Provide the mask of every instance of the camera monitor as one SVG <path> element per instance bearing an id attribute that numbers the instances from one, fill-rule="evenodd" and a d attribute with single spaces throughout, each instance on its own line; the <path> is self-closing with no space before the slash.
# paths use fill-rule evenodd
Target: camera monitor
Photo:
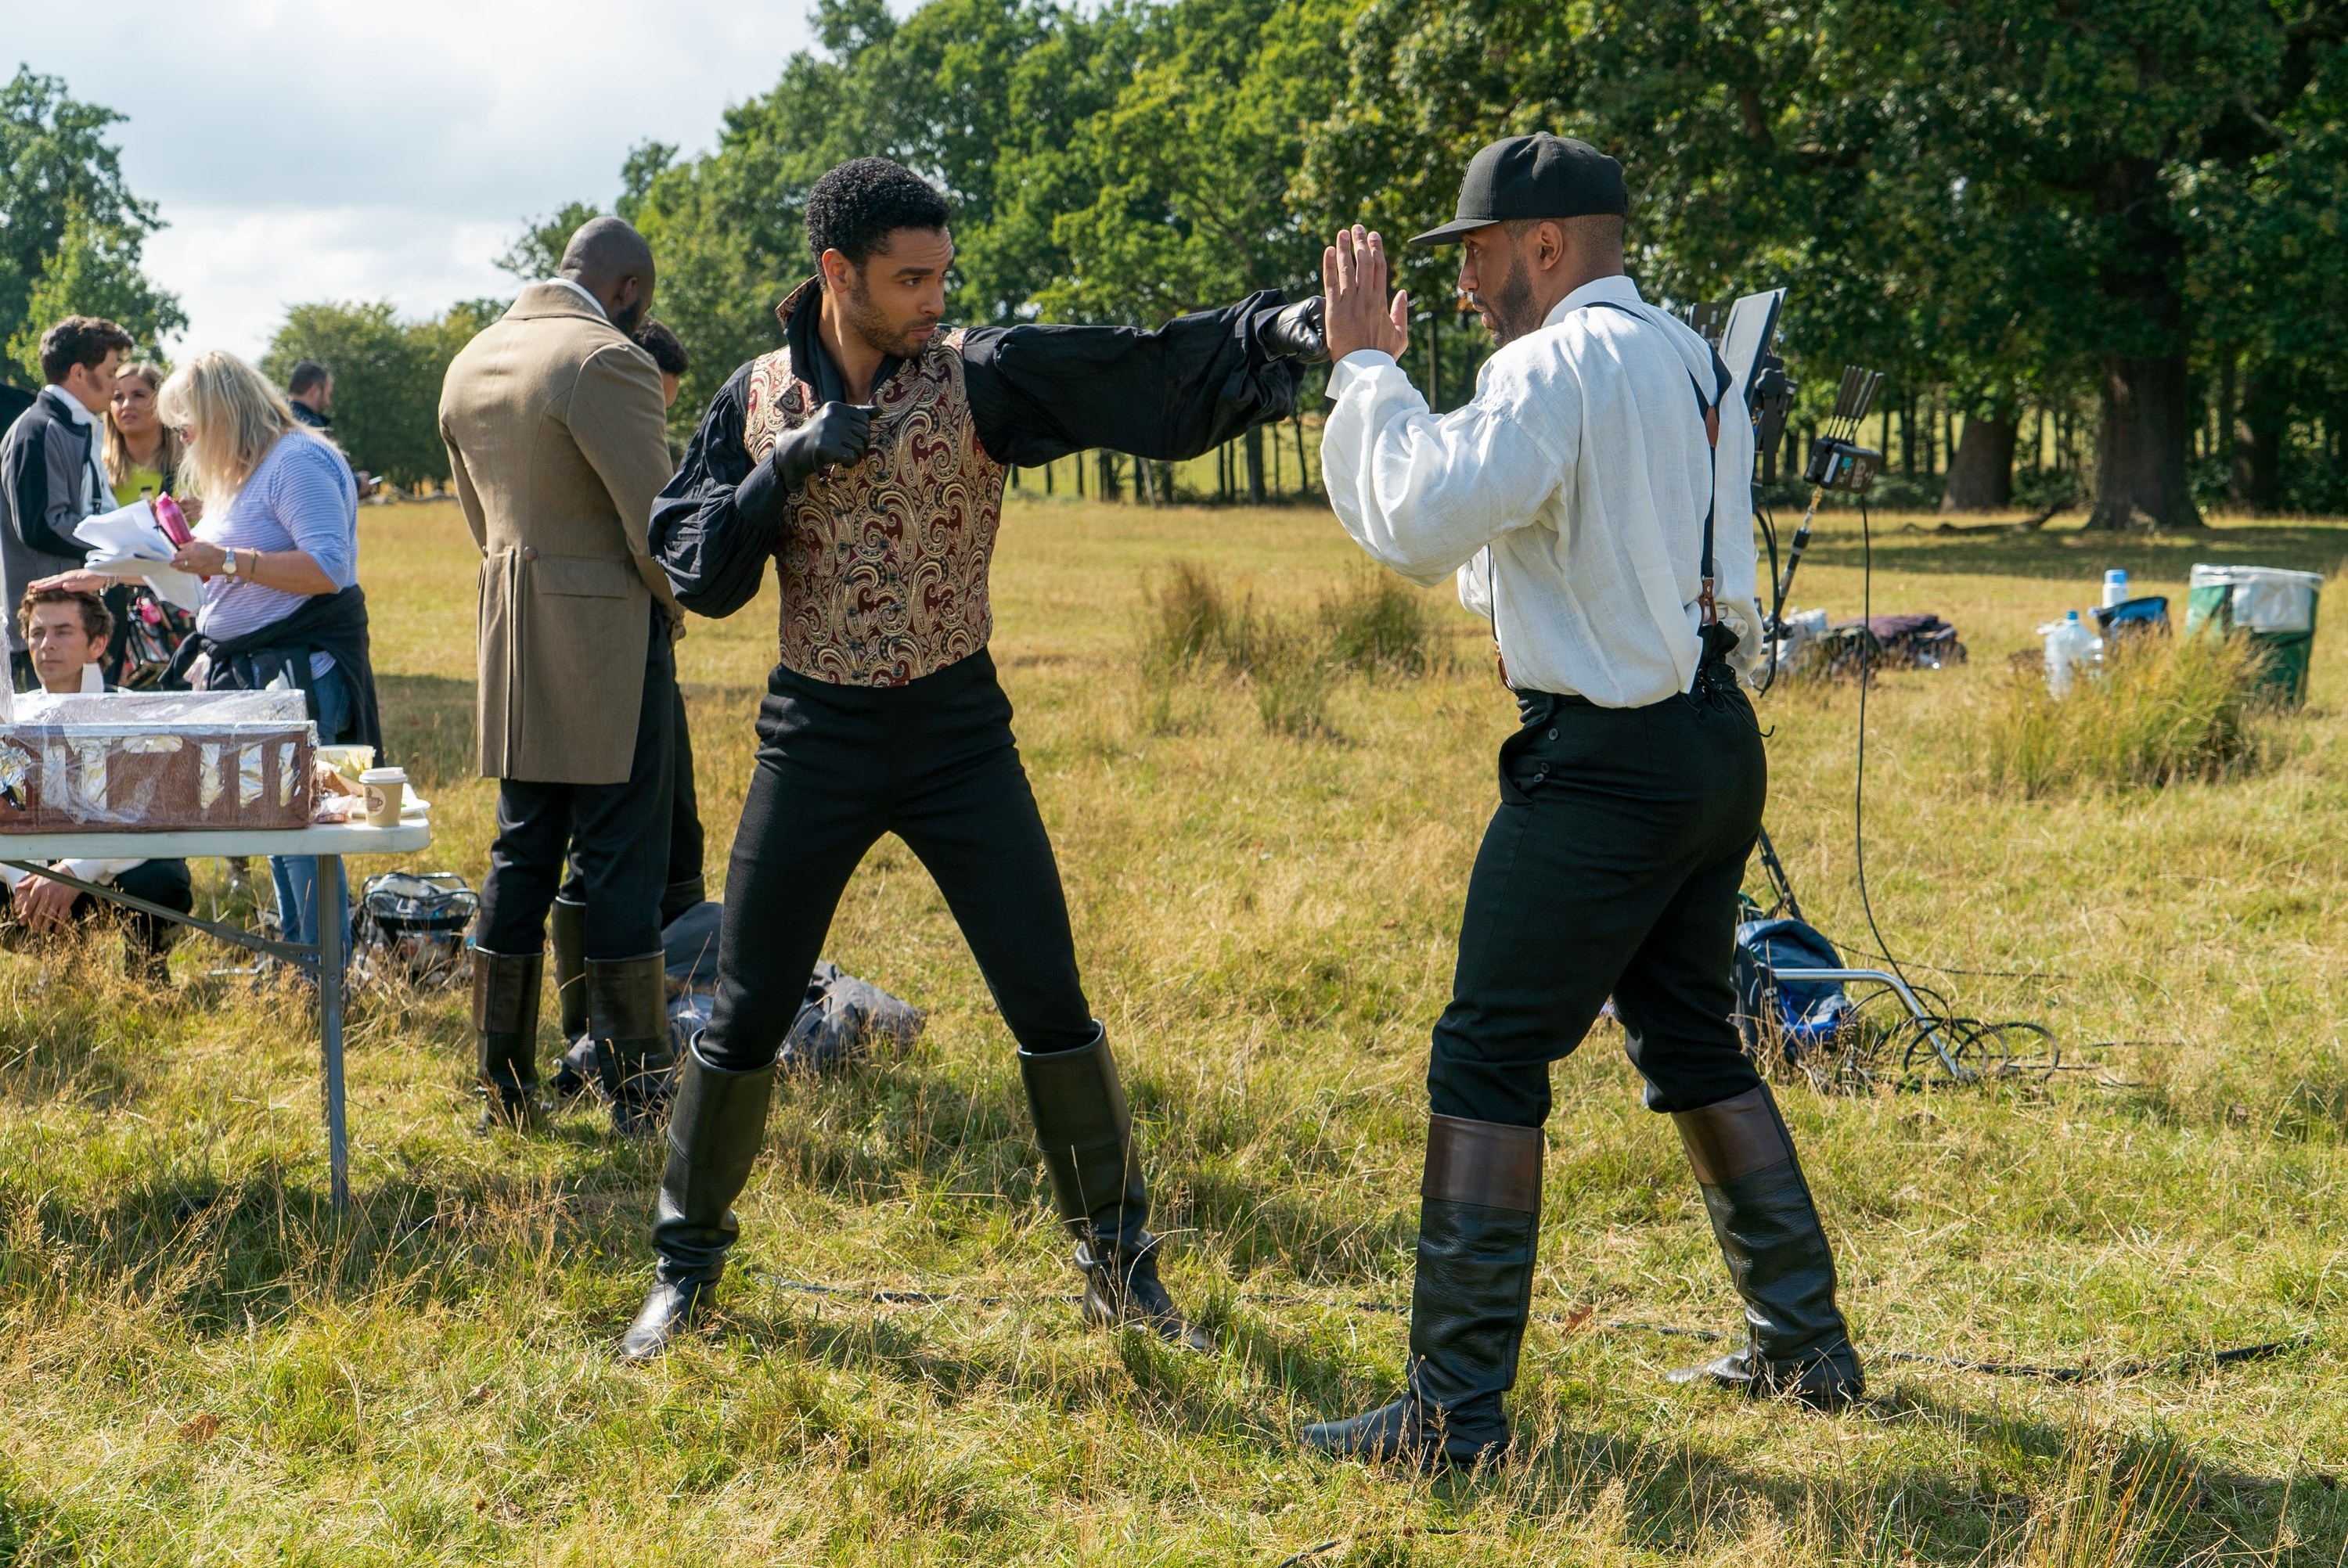
<path id="1" fill-rule="evenodd" d="M 1719 352 L 1732 376 L 1732 391 L 1735 397 L 1749 404 L 1755 374 L 1775 338 L 1776 325 L 1787 291 L 1780 288 L 1741 296 L 1730 307 L 1719 341 Z"/>

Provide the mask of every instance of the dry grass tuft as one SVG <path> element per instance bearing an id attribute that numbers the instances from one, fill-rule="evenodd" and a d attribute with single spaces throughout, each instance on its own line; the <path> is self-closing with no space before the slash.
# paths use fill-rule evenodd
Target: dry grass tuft
<path id="1" fill-rule="evenodd" d="M 2260 726 L 2255 691 L 2261 666 L 2247 640 L 2204 637 L 2172 639 L 2138 636 L 2110 643 L 2101 678 L 2081 680 L 2065 698 L 2054 698 L 2038 671 L 2012 669 L 1984 738 L 1989 776 L 1993 786 L 2034 797 L 2087 787 L 2156 788 L 2188 781 L 2215 781 L 2253 774 L 2275 760 L 2278 741 Z"/>

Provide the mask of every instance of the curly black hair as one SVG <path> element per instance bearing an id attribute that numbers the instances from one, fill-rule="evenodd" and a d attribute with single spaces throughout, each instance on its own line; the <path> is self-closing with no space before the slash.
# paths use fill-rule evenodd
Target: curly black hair
<path id="1" fill-rule="evenodd" d="M 633 341 L 648 353 L 660 371 L 681 377 L 689 372 L 690 362 L 683 344 L 670 327 L 656 319 L 647 319 L 640 324 L 633 335 Z"/>
<path id="2" fill-rule="evenodd" d="M 890 233 L 903 228 L 942 229 L 948 224 L 951 210 L 944 196 L 917 174 L 888 158 L 866 157 L 844 162 L 822 175 L 809 190 L 804 223 L 810 252 L 819 263 L 825 251 L 837 250 L 860 268 L 873 254 L 886 246 Z"/>
<path id="3" fill-rule="evenodd" d="M 102 364 L 109 352 L 118 351 L 127 356 L 136 346 L 130 334 L 111 320 L 73 314 L 57 323 L 44 333 L 38 343 L 38 356 L 45 380 L 53 384 L 64 383 L 76 364 L 96 367 Z"/>

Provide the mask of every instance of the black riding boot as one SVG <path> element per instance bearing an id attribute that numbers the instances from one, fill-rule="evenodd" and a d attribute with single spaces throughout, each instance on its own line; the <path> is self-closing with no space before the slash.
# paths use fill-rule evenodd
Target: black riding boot
<path id="1" fill-rule="evenodd" d="M 1538 1243 L 1544 1139 L 1540 1130 L 1437 1115 L 1430 1116 L 1410 1332 L 1408 1389 L 1398 1400 L 1349 1419 L 1308 1427 L 1301 1437 L 1304 1446 L 1330 1455 L 1383 1460 L 1428 1471 L 1501 1462 L 1509 1454 L 1511 1440 L 1501 1397 L 1513 1385 L 1527 1323 Z"/>
<path id="2" fill-rule="evenodd" d="M 1668 1374 L 1675 1383 L 1704 1379 L 1760 1398 L 1782 1394 L 1818 1409 L 1851 1402 L 1864 1393 L 1864 1376 L 1836 1300 L 1836 1271 L 1830 1249 L 1784 1122 L 1766 1084 L 1723 1102 L 1674 1115 L 1724 1258 L 1745 1305 L 1749 1337 L 1746 1348 L 1709 1363 Z"/>
<path id="3" fill-rule="evenodd" d="M 700 1055 L 697 1043 L 685 1054 L 668 1129 L 668 1152 L 651 1236 L 657 1261 L 654 1285 L 623 1342 L 622 1354 L 627 1360 L 646 1361 L 661 1353 L 712 1301 L 738 1225 L 729 1205 L 741 1192 L 760 1148 L 776 1071 L 772 1065 L 750 1071 L 730 1071 L 709 1065 Z"/>
<path id="4" fill-rule="evenodd" d="M 599 1068 L 615 1130 L 628 1136 L 644 1135 L 655 1129 L 669 1084 L 673 1058 L 666 1011 L 666 981 L 664 954 L 655 952 L 624 960 L 588 960 L 586 968 L 591 1033 L 595 1042 Z"/>
<path id="5" fill-rule="evenodd" d="M 1086 1281 L 1082 1310 L 1086 1320 L 1098 1327 L 1134 1323 L 1190 1349 L 1211 1350 L 1211 1340 L 1184 1319 L 1159 1278 L 1156 1254 L 1159 1240 L 1146 1230 L 1148 1201 L 1126 1097 L 1102 1030 L 1090 1044 L 1072 1050 L 1045 1053 L 1018 1052 L 1018 1061 L 1059 1215 L 1076 1240 L 1076 1263 Z"/>
<path id="6" fill-rule="evenodd" d="M 587 1091 L 597 1070 L 593 1040 L 591 1033 L 584 951 L 585 909 L 583 905 L 558 897 L 551 910 L 550 929 L 554 983 L 557 989 L 559 1024 L 564 1045 L 550 1087 L 558 1100 L 568 1100 Z"/>
<path id="7" fill-rule="evenodd" d="M 535 1034 L 540 1013 L 542 954 L 499 954 L 475 948 L 472 952 L 472 1017 L 477 1040 L 477 1073 L 484 1101 L 479 1129 L 485 1132 L 499 1126 L 534 1128 L 543 1120 L 537 1095 Z"/>

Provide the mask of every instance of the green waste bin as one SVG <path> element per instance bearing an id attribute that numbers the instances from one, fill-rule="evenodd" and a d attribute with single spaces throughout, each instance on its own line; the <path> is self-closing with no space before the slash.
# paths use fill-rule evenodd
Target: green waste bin
<path id="1" fill-rule="evenodd" d="M 2305 701 L 2322 577 L 2314 572 L 2247 566 L 2195 564 L 2190 572 L 2186 623 L 2188 636 L 2206 626 L 2220 632 L 2240 630 L 2264 656 L 2264 669 L 2259 684 L 2260 692 L 2281 704 L 2297 706 Z"/>

